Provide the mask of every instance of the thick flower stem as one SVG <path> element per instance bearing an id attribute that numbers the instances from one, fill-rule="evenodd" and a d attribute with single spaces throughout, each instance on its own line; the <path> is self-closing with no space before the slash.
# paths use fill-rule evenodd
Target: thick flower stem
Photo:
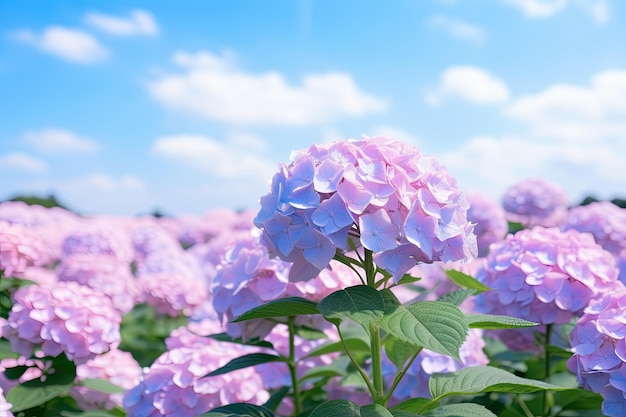
<path id="1" fill-rule="evenodd" d="M 373 386 L 374 390 L 372 399 L 374 403 L 382 404 L 385 402 L 382 369 L 382 347 L 380 330 L 376 324 L 370 324 L 370 342 Z M 376 288 L 376 267 L 373 260 L 373 251 L 364 248 L 364 267 L 366 275 L 367 285 L 373 288 Z"/>
<path id="2" fill-rule="evenodd" d="M 294 404 L 295 408 L 295 414 L 298 415 L 302 413 L 302 404 L 298 382 L 297 373 L 297 363 L 295 359 L 295 317 L 291 316 L 288 318 L 289 336 L 289 358 L 288 365 L 292 381 L 293 393 Z"/>

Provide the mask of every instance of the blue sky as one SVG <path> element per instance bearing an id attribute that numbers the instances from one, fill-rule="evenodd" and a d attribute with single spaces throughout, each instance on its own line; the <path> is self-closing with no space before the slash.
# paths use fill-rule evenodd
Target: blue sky
<path id="1" fill-rule="evenodd" d="M 445 164 L 464 190 L 482 192 L 498 201 L 507 187 L 524 178 L 541 177 L 565 187 L 573 204 L 590 193 L 602 199 L 626 196 L 626 2 L 605 0 L 398 0 L 385 2 L 364 0 L 182 1 L 75 1 L 0 0 L 0 200 L 19 194 L 55 194 L 63 203 L 82 213 L 138 214 L 158 209 L 168 214 L 199 214 L 216 207 L 255 208 L 279 162 L 287 162 L 291 151 L 329 140 L 382 134 L 412 143 Z"/>

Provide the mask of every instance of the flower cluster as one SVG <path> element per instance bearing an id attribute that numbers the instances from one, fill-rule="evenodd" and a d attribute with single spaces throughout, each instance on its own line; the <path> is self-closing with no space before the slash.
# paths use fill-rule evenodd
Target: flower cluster
<path id="1" fill-rule="evenodd" d="M 345 251 L 352 249 L 348 242 L 353 239 L 354 246 L 362 246 L 375 253 L 377 264 L 386 269 L 398 279 L 417 262 L 454 261 L 477 256 L 476 240 L 472 224 L 467 221 L 468 202 L 464 193 L 458 190 L 455 179 L 432 157 L 422 156 L 417 149 L 407 144 L 383 137 L 365 137 L 361 140 L 343 140 L 312 146 L 308 149 L 293 153 L 290 165 L 282 165 L 272 180 L 270 192 L 261 199 L 261 208 L 253 222 L 263 231 L 263 240 L 273 254 L 293 264 L 289 277 L 293 281 L 310 279 L 326 268 L 338 249 Z"/>
<path id="2" fill-rule="evenodd" d="M 3 336 L 9 340 L 14 351 L 30 357 L 36 347 L 40 346 L 44 354 L 54 357 L 64 352 L 68 358 L 78 364 L 83 363 L 99 354 L 104 353 L 118 346 L 120 339 L 119 327 L 121 320 L 120 314 L 113 306 L 109 298 L 87 287 L 74 282 L 61 282 L 51 289 L 33 285 L 21 288 L 14 294 L 14 303 L 3 331 Z"/>
<path id="3" fill-rule="evenodd" d="M 507 237 L 504 241 L 493 245 L 484 265 L 477 273 L 477 278 L 492 289 L 476 297 L 476 309 L 484 313 L 502 314 L 521 318 L 543 324 L 562 324 L 567 322 L 573 317 L 580 314 L 593 298 L 602 295 L 615 288 L 618 274 L 613 256 L 596 244 L 591 235 L 580 233 L 574 230 L 563 232 L 556 228 L 545 228 L 537 225 L 534 229 L 525 229 Z"/>
<path id="4" fill-rule="evenodd" d="M 12 407 L 12 405 L 6 401 L 2 390 L 0 387 L 0 417 L 14 417 L 10 410 Z"/>
<path id="5" fill-rule="evenodd" d="M 3 272 L 5 277 L 23 277 L 25 271 L 28 267 L 36 264 L 41 256 L 40 244 L 30 230 L 23 226 L 18 224 L 13 224 L 0 220 L 0 272 Z"/>
<path id="6" fill-rule="evenodd" d="M 613 293 L 591 303 L 570 334 L 571 346 L 574 354 L 568 361 L 568 369 L 577 376 L 582 388 L 601 393 L 604 399 L 602 410 L 605 415 L 614 417 L 626 415 L 626 288 L 622 287 Z"/>
<path id="7" fill-rule="evenodd" d="M 566 214 L 568 206 L 568 195 L 562 187 L 542 179 L 538 178 L 531 178 L 518 182 L 507 189 L 502 200 L 503 207 L 507 214 L 507 220 L 520 223 L 524 226 L 530 228 L 537 225 L 548 227 L 558 226 Z"/>
<path id="8" fill-rule="evenodd" d="M 508 223 L 506 217 L 506 213 L 503 208 L 494 201 L 482 194 L 478 193 L 468 193 L 468 199 L 470 203 L 470 207 L 467 213 L 467 217 L 469 221 L 475 224 L 474 231 L 477 237 L 478 251 L 478 256 L 482 257 L 486 256 L 489 250 L 489 245 L 503 239 L 508 232 Z"/>

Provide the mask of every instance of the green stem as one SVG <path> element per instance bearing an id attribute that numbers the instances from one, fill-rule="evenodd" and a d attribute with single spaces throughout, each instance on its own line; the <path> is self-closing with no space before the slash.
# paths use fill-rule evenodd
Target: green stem
<path id="1" fill-rule="evenodd" d="M 380 330 L 377 325 L 370 323 L 370 344 L 372 367 L 372 375 L 374 391 L 372 397 L 373 402 L 382 405 L 384 402 L 384 391 L 382 369 L 382 347 Z M 363 264 L 366 276 L 367 285 L 376 289 L 376 267 L 373 260 L 373 251 L 364 248 L 364 257 Z"/>
<path id="2" fill-rule="evenodd" d="M 397 386 L 408 371 L 411 366 L 423 348 L 419 348 L 411 357 L 407 362 L 402 369 L 398 371 L 390 388 L 388 392 L 385 396 L 383 405 L 387 406 L 386 405 L 389 400 L 393 394 L 393 393 Z"/>
<path id="3" fill-rule="evenodd" d="M 549 348 L 552 330 L 552 324 L 547 324 L 546 327 L 544 345 L 544 370 L 545 376 L 544 381 L 549 383 L 551 375 L 551 357 Z M 543 393 L 543 415 L 548 416 L 550 412 L 552 400 L 552 392 L 545 390 Z"/>
<path id="4" fill-rule="evenodd" d="M 366 275 L 367 285 L 373 288 L 376 288 L 376 284 L 375 280 L 376 276 L 376 268 L 374 264 L 373 257 L 373 251 L 366 249 L 364 249 L 364 260 L 363 264 L 365 271 Z"/>
<path id="5" fill-rule="evenodd" d="M 347 355 L 365 382 L 372 397 L 374 397 L 375 393 L 374 387 L 370 381 L 368 376 L 359 364 L 352 355 L 346 344 L 340 329 L 340 325 L 336 325 L 336 326 L 340 340 Z"/>
<path id="6" fill-rule="evenodd" d="M 293 394 L 295 409 L 295 414 L 298 415 L 302 413 L 302 404 L 298 382 L 297 373 L 297 363 L 295 359 L 295 317 L 293 316 L 288 317 L 289 339 L 289 357 L 288 366 L 290 371 L 292 382 L 293 390 Z"/>

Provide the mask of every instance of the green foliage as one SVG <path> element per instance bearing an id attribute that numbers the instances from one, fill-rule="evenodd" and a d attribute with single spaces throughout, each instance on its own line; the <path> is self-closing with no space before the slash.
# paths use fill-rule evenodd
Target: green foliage
<path id="1" fill-rule="evenodd" d="M 264 407 L 243 403 L 236 403 L 216 408 L 198 417 L 274 417 L 274 413 L 270 410 Z"/>
<path id="2" fill-rule="evenodd" d="M 290 297 L 272 301 L 252 309 L 246 312 L 234 320 L 232 322 L 240 322 L 255 319 L 263 319 L 287 317 L 291 317 L 300 315 L 315 314 L 319 314 L 317 307 L 317 303 L 300 297 Z"/>
<path id="3" fill-rule="evenodd" d="M 245 355 L 233 359 L 223 366 L 205 375 L 207 377 L 219 375 L 245 368 L 265 363 L 281 361 L 285 361 L 284 358 L 274 355 L 262 353 L 253 353 Z"/>

